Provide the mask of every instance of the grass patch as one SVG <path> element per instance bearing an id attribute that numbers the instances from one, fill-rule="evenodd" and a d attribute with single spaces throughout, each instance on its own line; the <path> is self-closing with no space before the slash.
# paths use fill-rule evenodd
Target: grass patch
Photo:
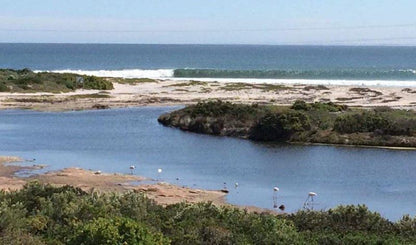
<path id="1" fill-rule="evenodd" d="M 107 94 L 97 93 L 93 93 L 95 94 L 86 94 L 72 95 L 68 97 L 70 98 L 75 99 L 79 99 L 96 98 L 109 98 L 113 97 Z"/>
<path id="2" fill-rule="evenodd" d="M 310 86 L 306 86 L 302 89 L 306 91 L 313 90 L 329 90 L 329 88 L 323 85 L 312 85 Z"/>
<path id="3" fill-rule="evenodd" d="M 372 94 L 372 98 L 373 97 L 379 96 L 384 94 L 383 93 L 379 91 L 375 90 L 374 90 L 367 88 L 355 87 L 357 88 L 351 88 L 349 91 L 362 95 L 365 95 Z"/>
<path id="4" fill-rule="evenodd" d="M 339 97 L 335 99 L 338 101 L 349 101 L 359 99 L 363 99 L 363 97 Z"/>
<path id="5" fill-rule="evenodd" d="M 228 83 L 224 86 L 220 88 L 221 90 L 230 91 L 237 91 L 249 89 L 253 89 L 255 87 L 251 84 L 245 83 Z"/>
<path id="6" fill-rule="evenodd" d="M 181 87 L 198 86 L 206 86 L 209 84 L 206 82 L 200 81 L 196 81 L 192 80 L 190 81 L 181 83 L 177 83 L 165 86 L 163 87 Z"/>
<path id="7" fill-rule="evenodd" d="M 110 81 L 118 83 L 123 84 L 135 85 L 143 83 L 158 83 L 158 81 L 154 79 L 146 78 L 106 78 Z"/>
<path id="8" fill-rule="evenodd" d="M 406 88 L 402 89 L 402 92 L 411 93 L 414 94 L 412 93 L 416 93 L 416 90 L 414 90 L 410 88 Z"/>
<path id="9" fill-rule="evenodd" d="M 275 92 L 283 90 L 292 89 L 283 85 L 275 84 L 260 84 L 240 83 L 226 83 L 225 86 L 224 86 L 219 89 L 223 90 L 228 91 L 236 91 L 252 89 L 258 89 L 263 91 L 261 92 Z"/>

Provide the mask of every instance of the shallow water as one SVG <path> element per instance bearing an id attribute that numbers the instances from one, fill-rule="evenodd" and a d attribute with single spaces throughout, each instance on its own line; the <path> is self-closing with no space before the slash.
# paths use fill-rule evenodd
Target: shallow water
<path id="1" fill-rule="evenodd" d="M 136 165 L 135 174 L 160 179 L 171 183 L 192 187 L 212 189 L 221 189 L 225 181 L 230 192 L 226 199 L 232 204 L 253 205 L 266 208 L 273 208 L 273 186 L 279 186 L 278 205 L 285 204 L 287 212 L 301 209 L 309 191 L 317 192 L 315 209 L 327 209 L 340 204 L 365 204 L 389 219 L 396 220 L 406 213 L 416 215 L 416 151 L 323 146 L 275 145 L 261 144 L 239 139 L 194 134 L 162 126 L 156 121 L 159 115 L 179 107 L 143 107 L 96 111 L 84 111 L 53 113 L 16 110 L 0 111 L 0 155 L 15 155 L 30 159 L 35 158 L 37 164 L 49 164 L 48 170 L 74 166 L 107 172 L 130 173 L 129 165 Z M 164 169 L 161 175 L 156 174 L 158 167 Z M 234 187 L 235 182 L 239 182 L 239 188 Z"/>

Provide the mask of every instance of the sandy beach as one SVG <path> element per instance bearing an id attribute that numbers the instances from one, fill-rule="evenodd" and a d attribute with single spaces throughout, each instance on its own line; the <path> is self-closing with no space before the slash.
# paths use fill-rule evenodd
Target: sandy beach
<path id="1" fill-rule="evenodd" d="M 42 166 L 35 165 L 31 166 L 22 166 L 15 164 L 24 160 L 18 157 L 8 156 L 0 156 L 0 190 L 10 191 L 19 190 L 29 181 L 38 181 L 42 183 L 55 185 L 57 186 L 70 185 L 81 188 L 85 191 L 92 191 L 107 192 L 111 191 L 120 192 L 132 191 L 144 193 L 148 197 L 154 200 L 161 205 L 165 205 L 183 202 L 193 203 L 210 201 L 218 205 L 225 205 L 225 193 L 218 190 L 205 190 L 182 187 L 163 182 L 151 184 L 136 185 L 141 182 L 148 179 L 144 177 L 133 175 L 129 175 L 113 173 L 102 173 L 98 171 L 85 170 L 80 168 L 67 168 L 57 171 L 46 172 L 45 174 L 33 175 L 29 177 L 19 177 L 15 175 L 20 171 L 29 171 L 33 169 L 38 169 Z"/>
<path id="2" fill-rule="evenodd" d="M 0 109 L 31 109 L 45 111 L 56 111 L 113 108 L 139 106 L 162 106 L 191 104 L 210 99 L 219 99 L 239 103 L 251 103 L 285 105 L 291 104 L 296 100 L 304 100 L 308 102 L 313 102 L 317 101 L 326 102 L 330 101 L 351 106 L 366 107 L 387 106 L 396 108 L 411 109 L 416 108 L 416 89 L 408 87 L 360 86 L 281 84 L 263 84 L 224 82 L 209 82 L 182 80 L 154 80 L 150 79 L 142 81 L 126 80 L 115 78 L 106 78 L 114 83 L 114 89 L 109 91 L 87 90 L 79 90 L 67 93 L 0 93 Z"/>

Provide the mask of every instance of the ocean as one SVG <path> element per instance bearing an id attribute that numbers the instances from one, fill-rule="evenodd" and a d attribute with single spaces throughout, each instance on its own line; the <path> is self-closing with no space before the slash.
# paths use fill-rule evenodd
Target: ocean
<path id="1" fill-rule="evenodd" d="M 0 43 L 0 68 L 11 68 L 16 69 L 27 68 L 38 71 L 73 72 L 90 75 L 132 78 L 183 79 L 195 79 L 209 81 L 224 81 L 249 82 L 282 83 L 326 84 L 398 86 L 416 86 L 416 47 L 334 46 L 278 46 L 256 45 L 151 45 L 129 44 L 16 44 Z"/>

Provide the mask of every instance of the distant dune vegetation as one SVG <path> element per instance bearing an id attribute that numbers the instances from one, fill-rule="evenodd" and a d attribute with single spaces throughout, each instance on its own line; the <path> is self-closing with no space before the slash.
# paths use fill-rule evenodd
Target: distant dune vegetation
<path id="1" fill-rule="evenodd" d="M 69 73 L 59 74 L 61 73 L 43 72 L 36 73 L 28 69 L 15 70 L 11 69 L 0 69 L 0 92 L 68 92 L 80 88 L 88 89 L 109 90 L 113 89 L 113 84 L 109 81 L 103 78 L 92 76 L 86 76 Z"/>

